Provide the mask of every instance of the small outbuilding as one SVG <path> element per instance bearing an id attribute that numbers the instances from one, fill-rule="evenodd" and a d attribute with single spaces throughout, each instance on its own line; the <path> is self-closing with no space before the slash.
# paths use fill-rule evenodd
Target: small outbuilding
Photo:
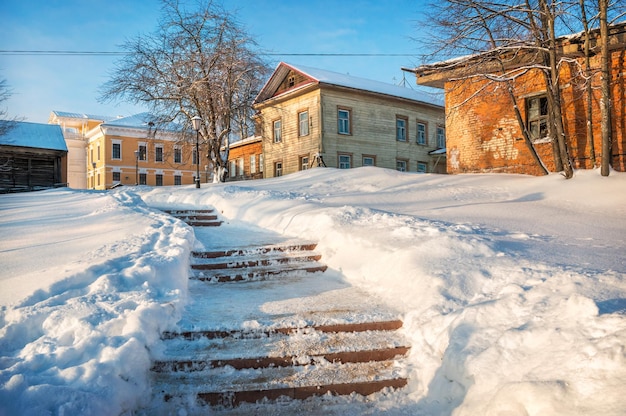
<path id="1" fill-rule="evenodd" d="M 60 126 L 47 124 L 9 121 L 0 121 L 2 125 L 0 136 L 0 193 L 28 191 L 67 186 L 67 156 L 68 150 Z"/>

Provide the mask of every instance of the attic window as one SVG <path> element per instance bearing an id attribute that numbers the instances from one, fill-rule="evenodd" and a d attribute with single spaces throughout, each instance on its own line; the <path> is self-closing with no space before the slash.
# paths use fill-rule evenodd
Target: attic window
<path id="1" fill-rule="evenodd" d="M 288 77 L 288 87 L 292 87 L 295 86 L 295 75 L 294 77 L 293 75 Z"/>

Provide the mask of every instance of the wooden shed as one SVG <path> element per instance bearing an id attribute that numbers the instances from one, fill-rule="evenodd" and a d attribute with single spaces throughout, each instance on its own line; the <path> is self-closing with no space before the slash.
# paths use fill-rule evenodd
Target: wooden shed
<path id="1" fill-rule="evenodd" d="M 23 122 L 16 122 L 2 121 L 4 134 L 0 135 L 0 193 L 28 191 L 67 186 L 67 156 L 68 150 L 60 126 L 47 124 Z"/>

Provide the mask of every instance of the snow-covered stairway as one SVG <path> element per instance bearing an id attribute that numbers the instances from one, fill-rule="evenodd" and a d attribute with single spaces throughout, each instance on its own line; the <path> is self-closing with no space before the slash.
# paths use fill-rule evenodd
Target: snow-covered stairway
<path id="1" fill-rule="evenodd" d="M 196 411 L 210 405 L 210 412 L 227 412 L 245 405 L 270 415 L 272 406 L 302 401 L 321 400 L 341 395 L 350 401 L 354 394 L 365 396 L 388 389 L 403 388 L 407 383 L 404 361 L 410 345 L 402 334 L 402 322 L 395 311 L 363 291 L 348 284 L 339 271 L 327 270 L 313 242 L 289 239 L 264 230 L 232 224 L 227 221 L 218 229 L 194 228 L 196 239 L 212 250 L 196 250 L 192 257 L 192 273 L 189 284 L 189 303 L 176 331 L 163 333 L 163 350 L 154 352 L 152 370 L 155 406 Z"/>
<path id="2" fill-rule="evenodd" d="M 213 209 L 201 209 L 199 210 L 163 210 L 167 213 L 180 219 L 184 221 L 188 224 L 194 227 L 211 226 L 220 226 L 223 222 L 218 220 L 218 218 Z"/>
<path id="3" fill-rule="evenodd" d="M 193 271 L 191 278 L 205 281 L 220 282 L 252 280 L 263 280 L 271 277 L 275 278 L 304 272 L 309 273 L 322 272 L 326 270 L 327 266 L 318 262 L 322 256 L 315 252 L 316 244 L 307 242 L 282 245 L 272 245 L 235 249 L 211 251 L 195 251 L 191 254 L 193 259 L 191 267 Z"/>

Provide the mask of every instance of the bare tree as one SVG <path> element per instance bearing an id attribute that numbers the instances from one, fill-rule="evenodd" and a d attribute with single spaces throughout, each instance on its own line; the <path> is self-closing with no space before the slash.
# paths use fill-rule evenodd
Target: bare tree
<path id="1" fill-rule="evenodd" d="M 10 118 L 8 114 L 8 109 L 0 107 L 0 136 L 5 134 L 12 128 L 13 128 L 16 122 L 19 121 L 17 117 Z M 12 94 L 11 90 L 8 85 L 6 79 L 2 79 L 0 82 L 0 106 L 9 99 Z"/>
<path id="2" fill-rule="evenodd" d="M 608 176 L 610 171 L 611 153 L 612 148 L 611 143 L 611 102 L 610 85 L 611 75 L 609 65 L 609 54 L 608 11 L 608 0 L 598 0 L 599 6 L 600 33 L 601 45 L 601 91 L 602 95 L 601 104 L 601 123 L 602 145 L 601 176 Z"/>
<path id="3" fill-rule="evenodd" d="M 117 66 L 110 80 L 104 85 L 101 100 L 125 99 L 135 103 L 147 105 L 156 117 L 156 124 L 176 122 L 183 126 L 184 132 L 189 133 L 191 129 L 191 119 L 197 115 L 203 120 L 199 132 L 208 162 L 213 167 L 214 181 L 223 181 L 226 173 L 230 139 L 234 130 L 242 134 L 248 133 L 239 126 L 247 124 L 245 118 L 249 117 L 254 96 L 268 70 L 256 52 L 256 44 L 236 22 L 233 16 L 211 1 L 203 2 L 198 10 L 188 11 L 179 0 L 163 0 L 163 15 L 154 34 L 141 36 L 127 42 L 123 47 L 127 53 Z"/>
<path id="4" fill-rule="evenodd" d="M 515 80 L 521 76 L 537 70 L 544 74 L 548 105 L 548 116 L 547 134 L 553 142 L 555 166 L 568 178 L 574 176 L 563 119 L 561 91 L 559 87 L 560 67 L 564 62 L 557 52 L 557 27 L 564 25 L 563 17 L 571 3 L 546 0 L 505 0 L 498 2 L 474 0 L 445 0 L 432 6 L 434 13 L 429 16 L 430 26 L 442 35 L 434 38 L 436 43 L 435 53 L 425 58 L 430 60 L 442 55 L 467 55 L 465 59 L 452 61 L 457 68 L 465 68 L 466 77 L 479 77 L 492 82 L 505 83 L 521 130 L 528 148 L 541 168 L 545 169 L 534 148 L 515 99 Z"/>

